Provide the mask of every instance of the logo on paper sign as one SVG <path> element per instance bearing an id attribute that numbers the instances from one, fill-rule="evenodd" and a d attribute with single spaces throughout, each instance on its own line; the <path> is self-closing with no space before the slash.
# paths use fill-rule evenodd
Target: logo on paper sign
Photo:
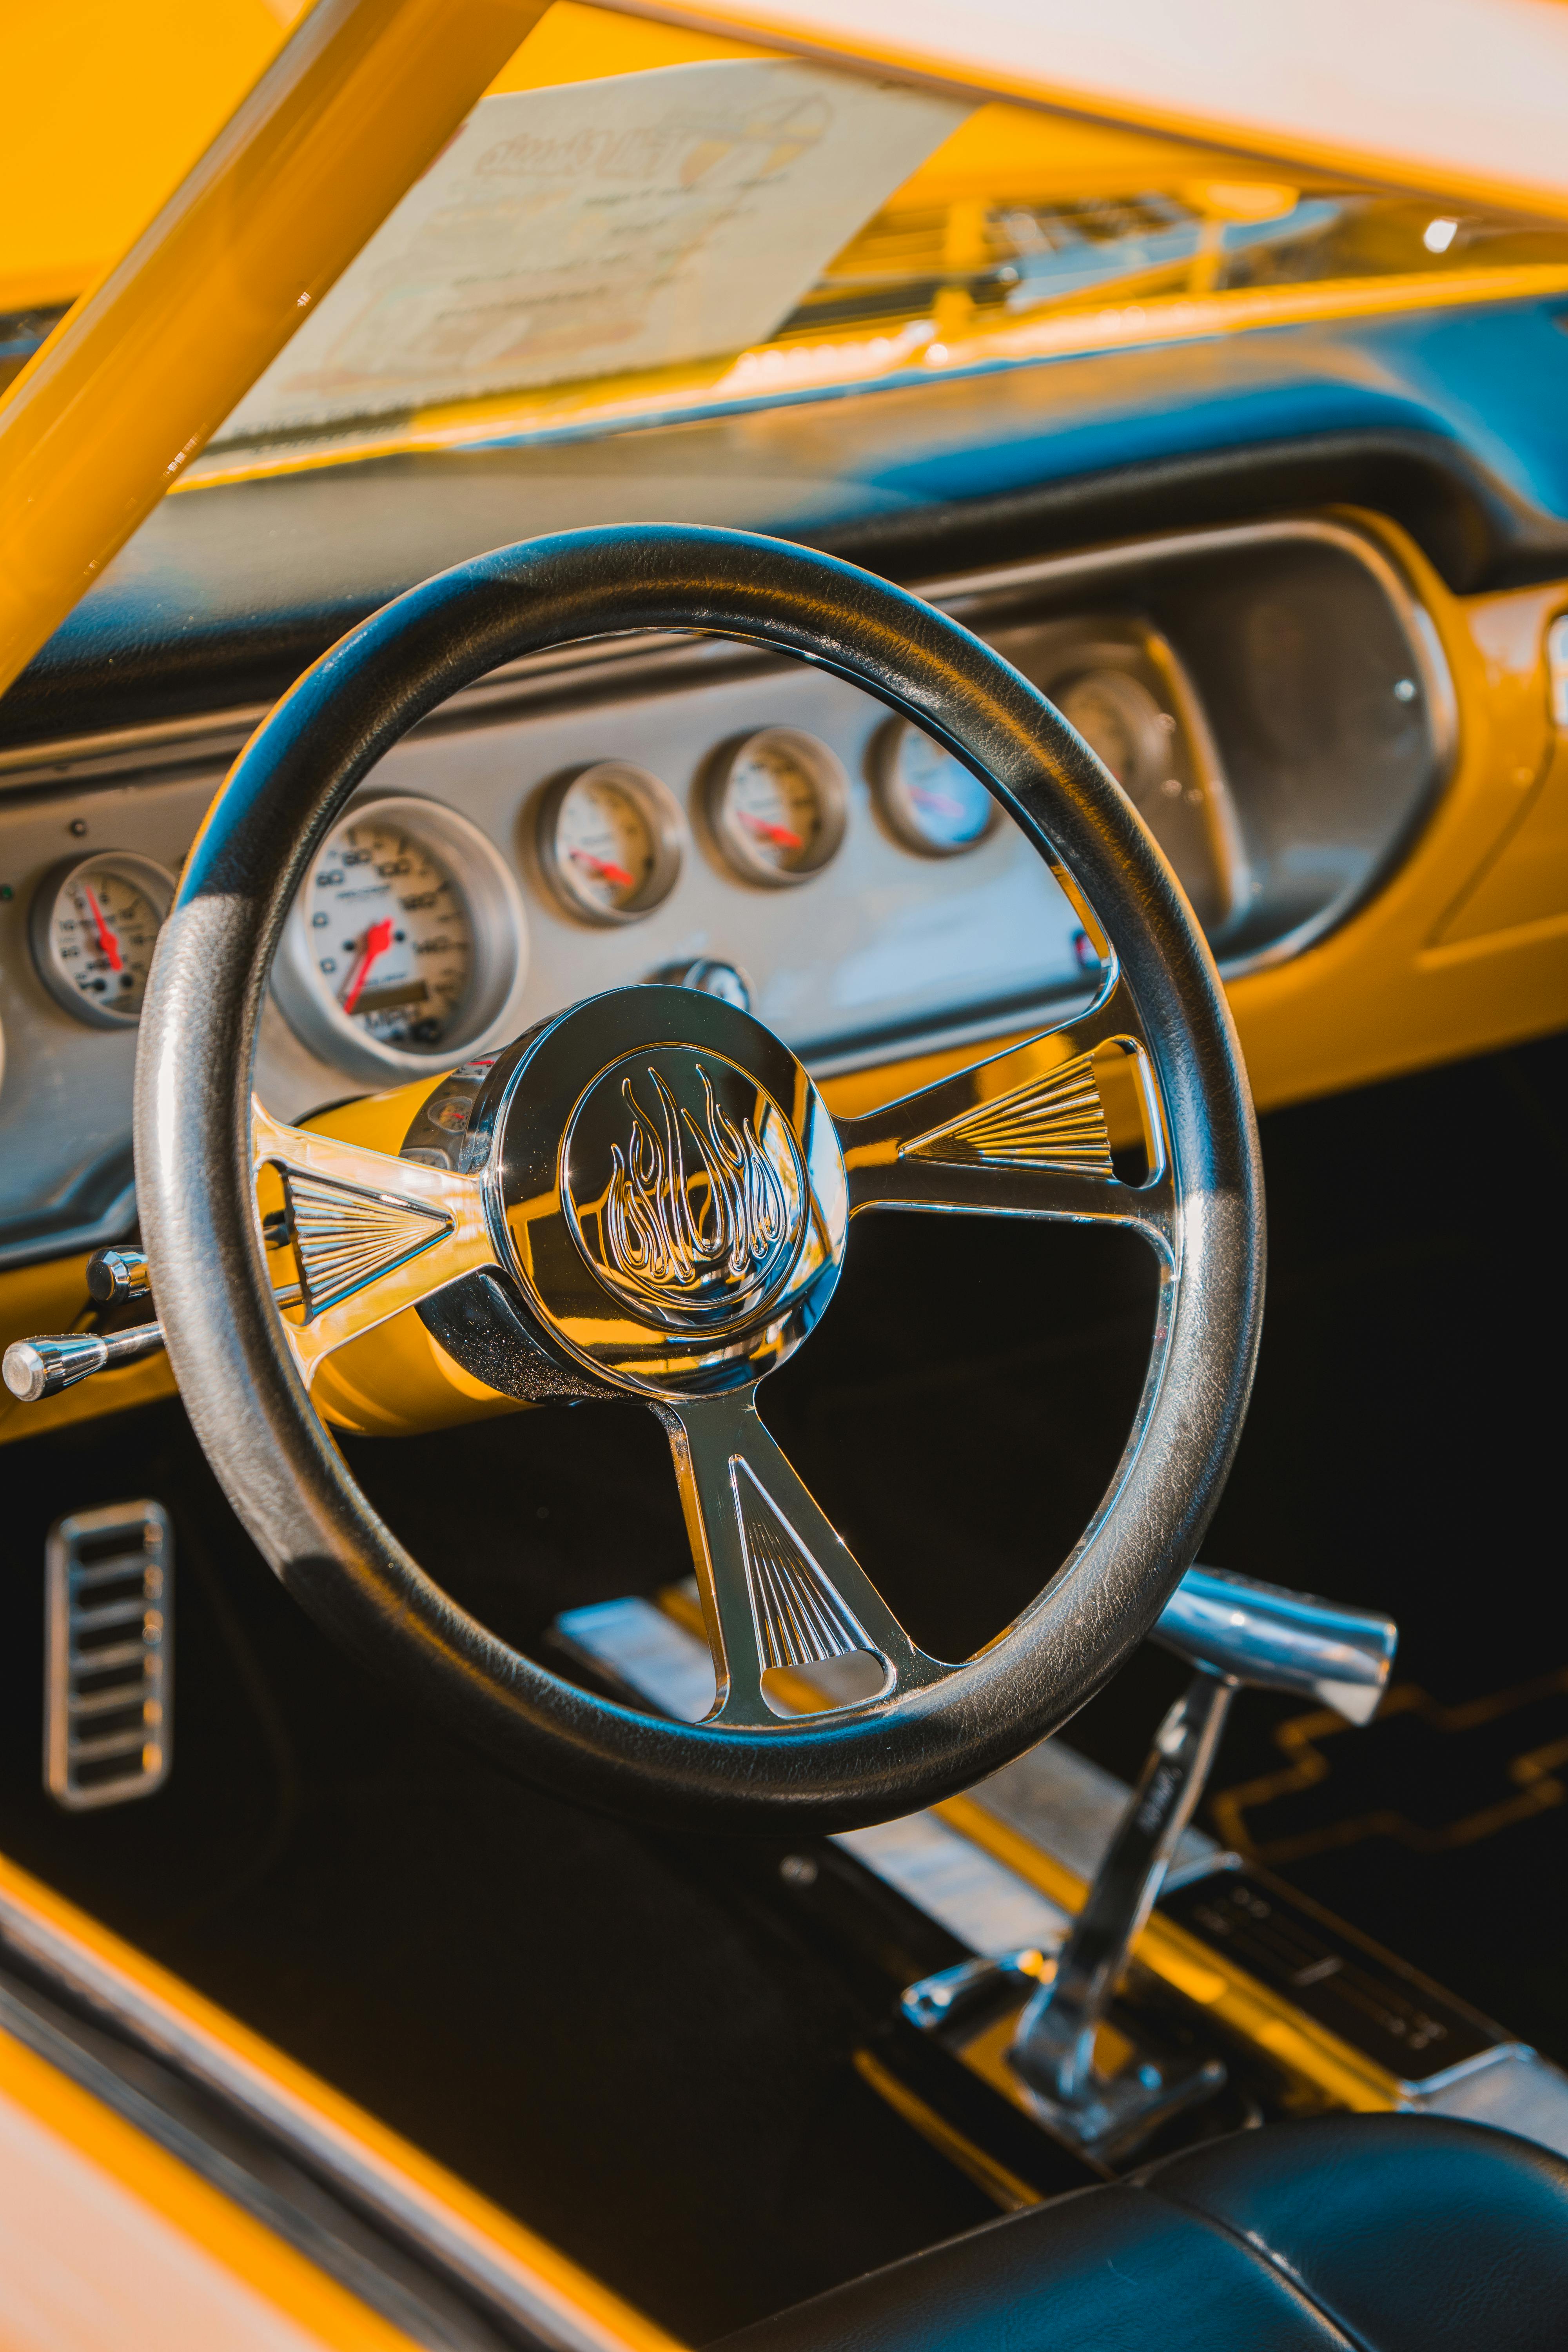
<path id="1" fill-rule="evenodd" d="M 754 1080 L 721 1056 L 666 1046 L 625 1059 L 602 1075 L 579 1105 L 569 1137 L 565 1189 L 577 1237 L 601 1281 L 663 1322 L 679 1325 L 736 1322 L 760 1308 L 789 1273 L 801 1240 L 805 1188 L 794 1139 L 780 1108 Z"/>

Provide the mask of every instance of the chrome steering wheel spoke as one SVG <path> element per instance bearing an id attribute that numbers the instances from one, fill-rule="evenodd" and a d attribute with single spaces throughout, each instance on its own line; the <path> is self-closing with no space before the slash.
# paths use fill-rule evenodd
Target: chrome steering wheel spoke
<path id="1" fill-rule="evenodd" d="M 870 1705 L 943 1679 L 956 1670 L 931 1658 L 916 1646 L 762 1423 L 752 1387 L 657 1407 L 669 1436 L 714 1667 L 717 1697 L 707 1721 L 715 1727 L 787 1731 L 790 1717 L 769 1705 L 763 1678 L 771 1670 L 805 1670 L 863 1653 L 881 1664 L 884 1680 Z"/>
<path id="2" fill-rule="evenodd" d="M 1168 1264 L 1176 1251 L 1177 1202 L 1165 1113 L 1152 1055 L 1131 992 L 1116 971 L 1089 1010 L 1002 1053 L 986 1058 L 858 1118 L 837 1122 L 853 1213 L 877 1207 L 1027 1216 L 1127 1225 L 1140 1231 Z M 1142 1184 L 1125 1183 L 1115 1172 L 1105 1085 L 1111 1057 L 1122 1057 L 1141 1109 L 1150 1172 Z"/>
<path id="3" fill-rule="evenodd" d="M 403 1159 L 326 1134 L 281 1125 L 253 1099 L 251 1119 L 253 1181 L 271 1168 L 281 1181 L 287 1233 L 299 1272 L 298 1306 L 285 1307 L 279 1320 L 283 1335 L 308 1391 L 326 1356 L 479 1267 L 496 1264 L 496 1251 L 488 1228 L 481 1179 Z"/>

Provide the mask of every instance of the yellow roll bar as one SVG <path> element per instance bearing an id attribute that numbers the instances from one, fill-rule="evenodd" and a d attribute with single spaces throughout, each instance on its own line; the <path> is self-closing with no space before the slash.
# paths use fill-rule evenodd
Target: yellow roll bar
<path id="1" fill-rule="evenodd" d="M 42 646 L 428 163 L 543 13 L 549 0 L 317 0 L 223 131 L 122 260 L 82 297 L 0 401 L 0 692 Z"/>

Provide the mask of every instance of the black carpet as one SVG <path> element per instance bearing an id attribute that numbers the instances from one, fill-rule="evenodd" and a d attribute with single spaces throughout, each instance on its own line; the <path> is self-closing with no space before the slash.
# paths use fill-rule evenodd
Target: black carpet
<path id="1" fill-rule="evenodd" d="M 850 2053 L 873 2021 L 857 1991 L 764 1903 L 725 1848 L 641 1834 L 518 1788 L 349 1668 L 278 1590 L 230 1517 L 175 1405 L 5 1448 L 12 1610 L 0 1735 L 0 1845 L 381 2113 L 677 2329 L 700 2340 L 986 2216 L 991 2209 L 859 2084 Z M 1218 1821 L 1302 1887 L 1568 2061 L 1567 1662 L 1558 1582 L 1563 1264 L 1545 1217 L 1563 1157 L 1568 1042 L 1558 1040 L 1275 1116 L 1264 1123 L 1271 1216 L 1270 1301 L 1256 1402 L 1236 1472 L 1204 1553 L 1215 1564 L 1393 1609 L 1405 1628 L 1399 1706 L 1368 1732 L 1302 1741 L 1300 1707 L 1245 1697 L 1220 1761 Z M 1125 1235 L 891 1216 L 858 1226 L 839 1299 L 807 1349 L 763 1391 L 766 1419 L 921 1641 L 956 1656 L 1005 1623 L 1077 1535 L 1116 1461 L 1142 1374 L 1152 1294 L 1150 1261 Z M 354 1468 L 414 1549 L 499 1632 L 531 1644 L 560 1608 L 660 1584 L 689 1568 L 662 1434 L 636 1409 L 553 1409 L 403 1444 L 353 1444 Z M 152 1493 L 174 1510 L 179 1547 L 176 1769 L 146 1804 L 65 1818 L 38 1790 L 40 1565 L 46 1527 L 64 1510 Z M 1074 1743 L 1130 1775 L 1181 1670 L 1148 1648 L 1073 1725 Z"/>

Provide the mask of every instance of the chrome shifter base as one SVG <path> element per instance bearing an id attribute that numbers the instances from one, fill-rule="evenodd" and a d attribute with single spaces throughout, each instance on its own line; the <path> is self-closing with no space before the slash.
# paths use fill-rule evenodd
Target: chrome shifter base
<path id="1" fill-rule="evenodd" d="M 1217 2058 L 1170 2052 L 1157 2053 L 1141 2034 L 1137 2042 L 1128 2043 L 1124 2032 L 1112 2026 L 1108 2038 L 1122 2042 L 1128 2053 L 1112 2074 L 1103 2074 L 1098 2062 L 1073 2100 L 1060 2100 L 1026 2081 L 1014 2065 L 1022 2104 L 1053 2134 L 1092 2159 L 1110 2161 L 1125 2155 L 1175 2114 L 1214 2096 L 1226 2083 L 1226 2069 Z"/>
<path id="2" fill-rule="evenodd" d="M 1096 2035 L 1094 2059 L 1076 2096 L 1063 2100 L 1026 2080 L 1015 2063 L 1014 2045 L 1020 2018 L 1053 1971 L 1053 1963 L 1033 1950 L 947 1969 L 908 1988 L 900 2000 L 901 2015 L 1039 2126 L 1098 2168 L 1109 2171 L 1174 2116 L 1215 2095 L 1228 2081 L 1225 2063 L 1213 2053 L 1184 2048 L 1160 2036 L 1146 2019 L 1118 2002 L 1102 2020 Z"/>

